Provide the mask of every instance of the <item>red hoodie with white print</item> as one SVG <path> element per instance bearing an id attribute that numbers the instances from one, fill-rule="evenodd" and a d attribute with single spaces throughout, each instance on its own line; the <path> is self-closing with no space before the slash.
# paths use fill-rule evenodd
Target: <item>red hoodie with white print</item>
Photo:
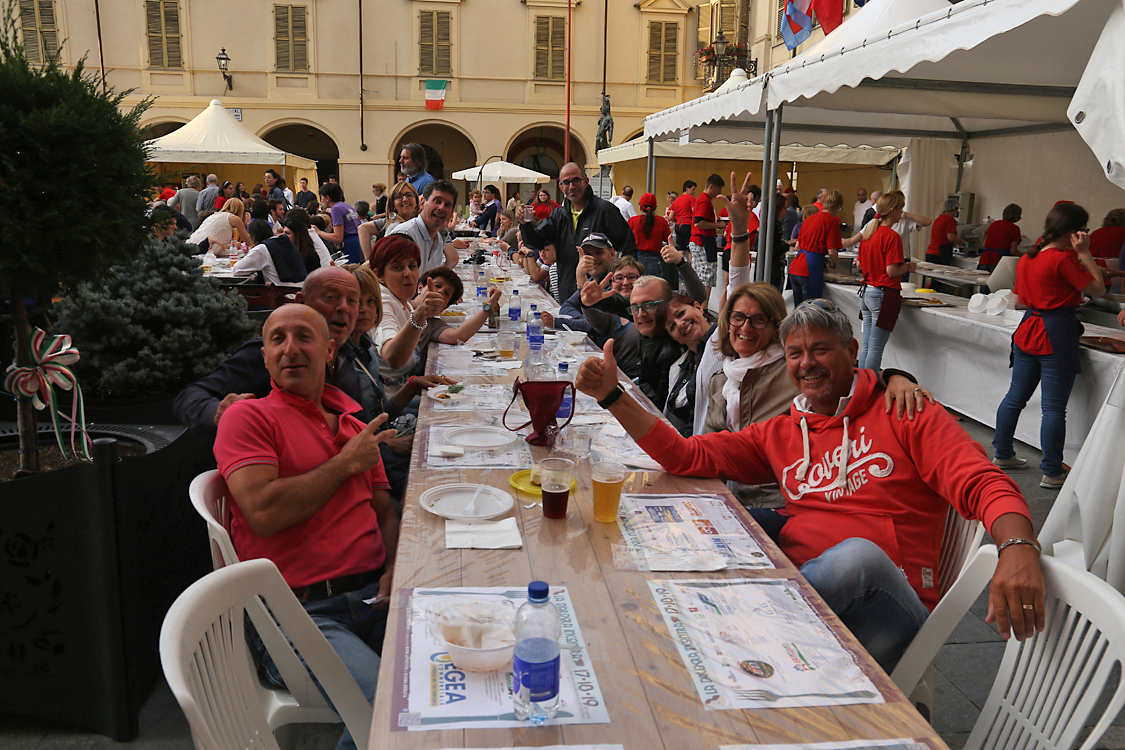
<path id="1" fill-rule="evenodd" d="M 945 518 L 951 503 L 962 516 L 981 520 L 988 530 L 1000 515 L 1013 512 L 1029 517 L 1028 507 L 1016 484 L 989 461 L 982 447 L 967 434 L 940 405 L 929 405 L 910 422 L 884 413 L 883 393 L 873 370 L 857 370 L 854 392 L 842 413 L 832 416 L 803 412 L 791 405 L 790 413 L 750 425 L 738 433 L 713 433 L 685 438 L 661 421 L 638 444 L 668 471 L 677 475 L 720 477 L 748 484 L 779 483 L 787 502 L 782 512 L 791 517 L 781 531 L 781 549 L 798 566 L 848 538 L 859 537 L 873 541 L 900 567 L 925 606 L 932 610 L 939 598 L 936 579 Z"/>

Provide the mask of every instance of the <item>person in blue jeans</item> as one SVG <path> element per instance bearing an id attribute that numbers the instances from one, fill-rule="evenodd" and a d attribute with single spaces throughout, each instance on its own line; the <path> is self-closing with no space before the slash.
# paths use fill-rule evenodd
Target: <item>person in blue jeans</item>
<path id="1" fill-rule="evenodd" d="M 1088 212 L 1073 203 L 1058 203 L 1047 215 L 1042 236 L 1037 246 L 1018 260 L 1014 291 L 1028 310 L 1012 338 L 1012 378 L 1009 390 L 997 409 L 993 464 L 1005 469 L 1022 468 L 1028 461 L 1015 455 L 1013 440 L 1019 416 L 1036 389 L 1042 385 L 1042 416 L 1040 439 L 1043 457 L 1039 467 L 1043 473 L 1040 486 L 1047 489 L 1059 489 L 1065 483 L 1067 472 L 1063 465 L 1066 407 L 1076 377 L 1080 372 L 1079 341 L 1083 328 L 1076 315 L 1083 296 L 1101 296 L 1106 292 L 1103 276 L 1089 250 Z"/>
<path id="2" fill-rule="evenodd" d="M 906 198 L 896 191 L 881 196 L 877 204 L 876 220 L 868 223 L 863 232 L 857 260 L 863 272 L 864 285 L 861 291 L 862 343 L 858 360 L 858 367 L 879 371 L 883 352 L 897 321 L 901 303 L 901 279 L 903 275 L 915 269 L 917 264 L 905 261 L 902 238 L 892 227 L 902 218 Z"/>

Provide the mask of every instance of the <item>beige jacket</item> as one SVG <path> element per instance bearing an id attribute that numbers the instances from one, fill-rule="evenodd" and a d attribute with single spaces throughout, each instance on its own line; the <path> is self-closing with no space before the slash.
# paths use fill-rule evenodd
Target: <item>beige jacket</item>
<path id="1" fill-rule="evenodd" d="M 747 372 L 742 382 L 740 391 L 739 430 L 754 422 L 760 422 L 788 412 L 791 404 L 798 391 L 788 374 L 784 358 L 760 368 Z M 710 380 L 708 407 L 705 425 L 707 433 L 727 430 L 727 404 L 723 394 L 723 389 L 728 379 L 721 368 Z M 731 482 L 733 493 L 745 507 L 780 508 L 786 505 L 778 484 L 752 486 Z"/>

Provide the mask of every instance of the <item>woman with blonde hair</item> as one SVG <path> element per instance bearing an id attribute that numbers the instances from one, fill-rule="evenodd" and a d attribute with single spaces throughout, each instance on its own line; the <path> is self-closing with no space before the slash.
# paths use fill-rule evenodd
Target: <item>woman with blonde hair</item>
<path id="1" fill-rule="evenodd" d="M 398 225 L 415 217 L 420 213 L 420 204 L 417 191 L 409 182 L 399 182 L 390 191 L 386 214 L 384 218 L 369 222 L 360 225 L 358 232 L 360 247 L 364 254 L 365 259 L 370 260 L 372 250 L 374 243 L 378 238 L 383 237 Z"/>
<path id="2" fill-rule="evenodd" d="M 188 239 L 189 243 L 199 245 L 202 252 L 206 253 L 210 249 L 216 257 L 226 257 L 231 240 L 246 242 L 250 239 L 243 218 L 245 211 L 244 203 L 239 198 L 230 198 L 224 204 L 222 209 L 208 216 Z"/>
<path id="3" fill-rule="evenodd" d="M 879 371 L 885 346 L 896 324 L 901 305 L 901 276 L 916 269 L 916 263 L 905 261 L 902 237 L 892 228 L 901 220 L 906 202 L 901 193 L 892 191 L 880 197 L 876 205 L 875 219 L 864 227 L 858 257 L 864 281 L 860 291 L 861 316 L 863 323 L 861 348 L 858 359 L 858 367 Z"/>

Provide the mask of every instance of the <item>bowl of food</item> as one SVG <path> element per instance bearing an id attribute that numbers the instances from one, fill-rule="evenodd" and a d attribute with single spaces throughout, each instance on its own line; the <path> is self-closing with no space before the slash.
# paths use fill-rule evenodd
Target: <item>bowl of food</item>
<path id="1" fill-rule="evenodd" d="M 582 331 L 571 331 L 563 329 L 555 331 L 559 341 L 564 345 L 574 347 L 580 345 L 586 338 L 587 334 Z"/>
<path id="2" fill-rule="evenodd" d="M 507 667 L 512 661 L 516 639 L 514 633 L 515 609 L 507 603 L 475 599 L 456 602 L 431 612 L 430 626 L 431 634 L 449 654 L 455 667 L 465 672 L 492 672 Z"/>

